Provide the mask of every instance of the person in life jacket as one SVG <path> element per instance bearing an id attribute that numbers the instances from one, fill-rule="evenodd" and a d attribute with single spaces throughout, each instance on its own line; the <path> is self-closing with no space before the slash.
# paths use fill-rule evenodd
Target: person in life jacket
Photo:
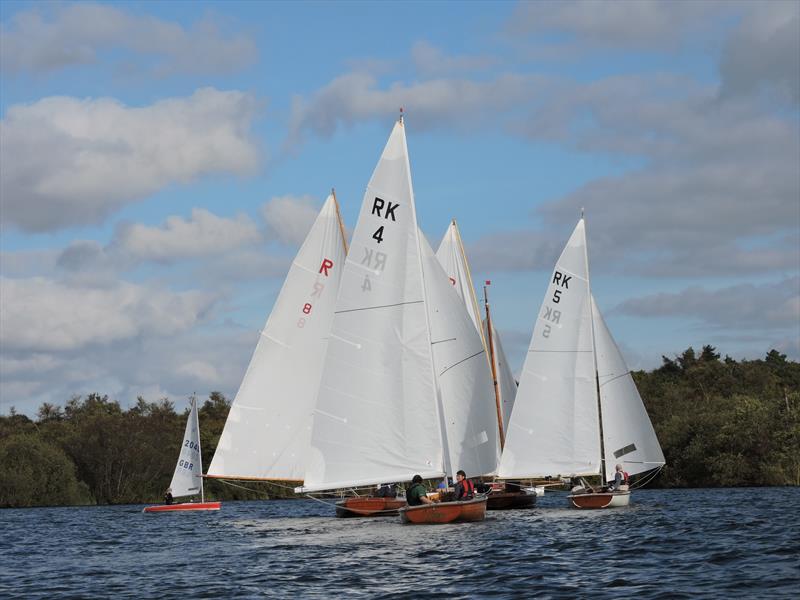
<path id="1" fill-rule="evenodd" d="M 615 477 L 611 489 L 615 491 L 625 491 L 629 489 L 629 477 L 628 473 L 624 471 L 621 464 L 617 464 L 615 468 Z"/>
<path id="2" fill-rule="evenodd" d="M 473 498 L 475 493 L 475 488 L 473 483 L 466 478 L 466 474 L 463 470 L 459 470 L 456 475 L 457 481 L 455 488 L 455 501 L 465 500 L 469 500 Z"/>

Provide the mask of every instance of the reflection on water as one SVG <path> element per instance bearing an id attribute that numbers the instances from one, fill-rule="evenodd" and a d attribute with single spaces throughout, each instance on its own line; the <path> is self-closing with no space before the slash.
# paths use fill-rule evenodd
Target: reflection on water
<path id="1" fill-rule="evenodd" d="M 434 593 L 471 596 L 614 597 L 623 594 L 646 598 L 707 597 L 792 597 L 800 580 L 800 545 L 798 538 L 800 490 L 793 488 L 637 491 L 629 508 L 599 511 L 580 511 L 567 508 L 565 494 L 548 493 L 534 510 L 491 513 L 483 523 L 430 526 L 403 526 L 397 517 L 370 519 L 334 519 L 332 506 L 307 500 L 224 503 L 220 513 L 144 515 L 141 506 L 0 510 L 0 597 L 109 596 L 185 598 L 192 597 L 366 597 Z"/>

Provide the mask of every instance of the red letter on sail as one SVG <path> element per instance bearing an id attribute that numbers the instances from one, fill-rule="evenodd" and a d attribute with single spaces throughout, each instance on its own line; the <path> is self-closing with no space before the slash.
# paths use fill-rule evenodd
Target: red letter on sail
<path id="1" fill-rule="evenodd" d="M 324 272 L 325 277 L 329 276 L 328 269 L 333 267 L 334 263 L 330 260 L 328 258 L 324 258 L 323 260 L 320 268 L 319 273 L 323 273 Z"/>

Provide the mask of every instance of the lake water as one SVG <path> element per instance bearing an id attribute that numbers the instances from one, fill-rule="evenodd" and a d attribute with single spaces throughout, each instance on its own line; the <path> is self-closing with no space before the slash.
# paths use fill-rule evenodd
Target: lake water
<path id="1" fill-rule="evenodd" d="M 567 508 L 565 494 L 549 493 L 530 511 L 490 512 L 484 523 L 431 526 L 401 526 L 398 517 L 375 519 L 334 519 L 332 507 L 311 500 L 244 502 L 225 502 L 220 513 L 143 514 L 140 506 L 0 510 L 0 598 L 105 597 L 170 598 L 276 597 L 299 598 L 343 597 L 403 597 L 436 594 L 482 597 L 610 597 L 660 598 L 739 597 L 797 598 L 800 579 L 800 488 L 761 488 L 757 489 L 637 490 L 629 508 L 600 511 L 580 511 Z"/>

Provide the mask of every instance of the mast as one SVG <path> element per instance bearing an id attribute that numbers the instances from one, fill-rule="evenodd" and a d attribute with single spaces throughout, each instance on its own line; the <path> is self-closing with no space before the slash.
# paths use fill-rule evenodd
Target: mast
<path id="1" fill-rule="evenodd" d="M 348 251 L 348 245 L 345 233 L 345 230 L 342 217 L 341 218 L 340 208 L 335 192 L 335 188 L 331 188 L 331 195 L 333 196 L 335 207 L 337 217 L 344 247 L 345 255 L 347 255 Z"/>
<path id="2" fill-rule="evenodd" d="M 488 288 L 490 281 L 486 279 L 486 284 L 483 286 L 487 324 L 488 344 L 490 364 L 496 403 L 497 420 L 499 431 L 501 452 L 503 450 L 505 443 L 504 427 L 501 403 L 495 358 L 495 354 L 490 309 L 490 305 L 488 299 Z"/>
<path id="3" fill-rule="evenodd" d="M 592 309 L 592 297 L 590 279 L 590 272 L 588 258 L 588 243 L 585 239 L 584 250 L 586 264 L 587 286 L 587 300 L 589 304 L 589 309 L 591 328 L 592 352 L 595 376 L 596 397 L 598 416 L 598 420 L 599 426 L 598 430 L 600 445 L 601 487 L 606 485 L 606 471 L 602 414 L 602 405 L 600 397 L 599 373 L 597 357 L 594 312 Z M 582 207 L 581 212 L 581 218 L 584 222 L 584 237 L 586 238 L 584 211 Z"/>
<path id="4" fill-rule="evenodd" d="M 197 440 L 199 460 L 200 482 L 201 502 L 205 502 L 204 497 L 204 493 L 202 461 L 202 452 L 200 444 L 199 416 L 197 408 L 196 394 L 193 392 L 192 399 L 192 416 L 194 420 L 195 430 Z"/>

